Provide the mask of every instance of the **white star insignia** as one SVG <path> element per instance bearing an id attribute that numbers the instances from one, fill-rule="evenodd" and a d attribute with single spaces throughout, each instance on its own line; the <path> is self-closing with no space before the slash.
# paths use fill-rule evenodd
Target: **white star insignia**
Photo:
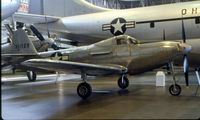
<path id="1" fill-rule="evenodd" d="M 114 28 L 114 35 L 117 31 L 121 31 L 119 32 L 123 33 L 122 28 L 122 26 L 126 23 L 120 23 L 120 20 L 118 18 L 117 23 L 113 24 L 111 24 Z"/>
<path id="2" fill-rule="evenodd" d="M 56 60 L 60 60 L 62 57 L 57 54 L 59 53 L 56 52 L 54 57 L 51 59 Z"/>

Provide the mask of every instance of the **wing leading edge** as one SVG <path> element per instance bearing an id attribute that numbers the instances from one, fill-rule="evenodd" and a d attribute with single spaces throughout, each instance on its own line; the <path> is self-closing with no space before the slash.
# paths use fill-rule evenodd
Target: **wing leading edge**
<path id="1" fill-rule="evenodd" d="M 19 13 L 15 13 L 14 15 L 14 19 L 17 21 L 25 23 L 34 24 L 45 23 L 49 23 L 58 21 L 60 18 L 61 17 L 51 16 L 41 15 L 31 14 Z"/>
<path id="2" fill-rule="evenodd" d="M 54 71 L 61 72 L 66 72 L 81 73 L 81 71 L 83 71 L 88 75 L 94 75 L 96 76 L 101 75 L 118 74 L 124 74 L 128 72 L 128 69 L 125 67 L 120 65 L 110 64 L 106 65 L 94 64 L 82 63 L 78 62 L 64 61 L 55 60 L 43 59 L 31 59 L 22 63 L 22 65 L 34 67 L 42 69 Z"/>

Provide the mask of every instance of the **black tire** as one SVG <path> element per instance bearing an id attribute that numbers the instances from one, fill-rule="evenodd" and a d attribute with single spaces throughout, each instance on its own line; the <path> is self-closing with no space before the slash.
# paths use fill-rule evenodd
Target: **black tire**
<path id="1" fill-rule="evenodd" d="M 85 82 L 82 83 L 80 83 L 77 88 L 77 93 L 82 99 L 86 99 L 91 95 L 92 91 L 92 87 L 90 86 L 91 85 Z"/>
<path id="2" fill-rule="evenodd" d="M 179 96 L 181 92 L 181 88 L 180 85 L 174 84 L 176 85 L 172 85 L 169 87 L 169 91 L 172 96 Z"/>
<path id="3" fill-rule="evenodd" d="M 35 81 L 36 81 L 36 77 L 37 77 L 36 73 L 33 71 L 29 71 L 25 72 L 27 73 L 28 80 L 32 82 Z"/>
<path id="4" fill-rule="evenodd" d="M 121 76 L 118 80 L 118 86 L 122 89 L 126 89 L 129 85 L 129 81 L 127 77 L 125 76 Z"/>

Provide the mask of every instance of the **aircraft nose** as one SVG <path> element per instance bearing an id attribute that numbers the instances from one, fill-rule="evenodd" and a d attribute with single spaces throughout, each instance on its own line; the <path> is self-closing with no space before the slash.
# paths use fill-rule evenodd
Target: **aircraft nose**
<path id="1" fill-rule="evenodd" d="M 25 61 L 20 64 L 22 65 L 29 66 L 29 64 L 30 64 L 28 60 Z"/>
<path id="2" fill-rule="evenodd" d="M 31 60 L 27 60 L 21 63 L 21 65 L 27 66 L 31 66 L 33 62 L 34 61 L 31 61 L 35 59 L 29 59 Z"/>
<path id="3" fill-rule="evenodd" d="M 184 43 L 179 43 L 179 46 L 181 50 L 184 54 L 188 54 L 192 49 L 192 46 Z"/>

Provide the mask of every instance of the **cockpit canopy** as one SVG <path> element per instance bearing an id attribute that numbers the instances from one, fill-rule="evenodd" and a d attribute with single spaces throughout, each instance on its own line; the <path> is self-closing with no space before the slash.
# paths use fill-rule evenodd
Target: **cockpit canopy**
<path id="1" fill-rule="evenodd" d="M 117 36 L 115 37 L 116 45 L 127 44 L 138 44 L 138 41 L 134 38 L 127 35 L 119 35 L 121 36 Z"/>
<path id="2" fill-rule="evenodd" d="M 116 36 L 102 41 L 94 44 L 97 46 L 104 46 L 119 45 L 130 45 L 128 44 L 134 45 L 139 43 L 139 41 L 132 37 L 127 35 L 118 35 L 120 36 Z"/>

